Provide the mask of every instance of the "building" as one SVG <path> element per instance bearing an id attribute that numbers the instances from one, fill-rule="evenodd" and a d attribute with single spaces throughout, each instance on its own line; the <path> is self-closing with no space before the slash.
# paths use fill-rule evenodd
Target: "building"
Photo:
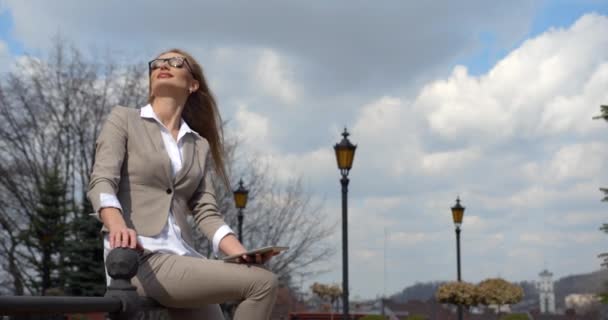
<path id="1" fill-rule="evenodd" d="M 576 314 L 583 314 L 587 313 L 593 309 L 598 309 L 600 304 L 600 300 L 597 295 L 593 294 L 570 294 L 565 297 L 565 304 L 567 309 L 575 310 Z"/>
<path id="2" fill-rule="evenodd" d="M 537 289 L 539 290 L 539 294 L 540 312 L 544 314 L 545 313 L 555 313 L 555 301 L 554 284 L 552 278 L 553 274 L 545 269 L 539 274 L 540 280 L 537 284 Z"/>

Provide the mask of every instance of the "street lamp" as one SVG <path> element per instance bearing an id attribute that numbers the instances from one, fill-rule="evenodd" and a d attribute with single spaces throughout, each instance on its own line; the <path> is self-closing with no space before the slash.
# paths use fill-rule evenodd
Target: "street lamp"
<path id="1" fill-rule="evenodd" d="M 239 183 L 239 187 L 233 191 L 236 209 L 237 207 L 239 211 L 238 214 L 238 239 L 242 244 L 242 234 L 243 214 L 242 210 L 245 208 L 247 203 L 249 190 L 244 187 L 242 179 L 240 179 Z"/>
<path id="2" fill-rule="evenodd" d="M 348 139 L 349 134 L 345 128 L 342 134 L 343 138 L 339 143 L 334 146 L 338 167 L 342 177 L 340 181 L 342 188 L 342 226 L 343 266 L 343 318 L 344 320 L 349 319 L 348 282 L 348 259 L 347 206 L 347 197 L 349 180 L 348 175 L 353 163 L 356 146 L 351 143 Z"/>
<path id="3" fill-rule="evenodd" d="M 461 280 L 461 271 L 460 250 L 460 237 L 461 227 L 465 209 L 465 207 L 461 206 L 459 197 L 457 197 L 455 205 L 451 208 L 456 235 L 457 257 L 457 279 L 459 283 Z M 458 320 L 462 320 L 463 318 L 462 305 L 458 304 Z"/>

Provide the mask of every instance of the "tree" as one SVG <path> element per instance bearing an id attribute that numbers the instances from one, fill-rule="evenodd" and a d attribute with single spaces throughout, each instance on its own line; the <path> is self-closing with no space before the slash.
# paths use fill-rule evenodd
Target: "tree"
<path id="1" fill-rule="evenodd" d="M 477 293 L 479 296 L 478 303 L 489 306 L 493 305 L 497 306 L 497 313 L 500 313 L 501 307 L 505 305 L 515 304 L 522 300 L 524 295 L 523 290 L 519 285 L 512 284 L 501 278 L 490 278 L 492 279 L 487 279 L 481 282 L 477 285 Z"/>
<path id="2" fill-rule="evenodd" d="M 55 288 L 63 288 L 64 276 L 63 259 L 67 226 L 66 220 L 70 212 L 69 201 L 66 197 L 67 193 L 58 171 L 55 169 L 41 177 L 41 185 L 39 190 L 39 200 L 35 212 L 30 221 L 28 228 L 23 230 L 19 236 L 31 254 L 22 254 L 27 264 L 41 279 L 30 278 L 29 287 L 34 288 L 36 292 L 45 295 L 48 289 Z"/>
<path id="3" fill-rule="evenodd" d="M 0 120 L 3 124 L 0 129 L 0 269 L 8 275 L 8 290 L 16 294 L 32 293 L 38 295 L 42 274 L 32 264 L 42 253 L 22 236 L 39 216 L 38 205 L 42 199 L 41 189 L 44 184 L 44 178 L 56 170 L 65 194 L 67 214 L 61 221 L 66 224 L 66 245 L 92 237 L 99 238 L 99 233 L 90 231 L 100 228 L 98 222 L 85 215 L 90 212 L 83 200 L 94 153 L 95 139 L 101 127 L 103 119 L 115 104 L 135 105 L 135 101 L 145 101 L 145 67 L 118 66 L 106 57 L 85 58 L 79 50 L 68 46 L 62 38 L 56 38 L 51 53 L 46 59 L 30 57 L 20 59 L 15 70 L 1 76 L 0 89 Z M 77 243 L 82 252 L 91 252 L 86 262 L 73 255 L 70 248 L 62 256 L 57 271 L 69 277 L 73 271 L 86 270 L 86 265 L 101 265 L 102 249 L 100 245 L 85 241 Z M 97 268 L 91 276 L 91 281 L 103 283 L 104 276 L 103 269 Z M 76 282 L 69 280 L 75 286 Z"/>
<path id="4" fill-rule="evenodd" d="M 334 303 L 338 301 L 338 300 L 342 295 L 342 289 L 338 284 L 328 285 L 315 282 L 310 288 L 314 295 L 318 296 L 322 301 L 329 301 L 331 308 L 335 307 Z"/>
<path id="5" fill-rule="evenodd" d="M 94 211 L 89 201 L 84 199 L 81 212 L 77 214 L 71 222 L 69 231 L 73 240 L 66 243 L 67 258 L 71 267 L 65 278 L 66 293 L 77 296 L 99 296 L 104 294 L 106 288 L 105 275 L 105 268 L 102 262 L 101 258 L 103 254 L 103 245 L 99 230 L 99 225 L 87 214 Z"/>
<path id="6" fill-rule="evenodd" d="M 272 258 L 268 265 L 269 269 L 279 276 L 282 285 L 293 286 L 294 278 L 301 279 L 323 271 L 314 269 L 334 253 L 335 249 L 328 246 L 326 241 L 335 228 L 335 222 L 326 221 L 322 203 L 314 200 L 311 193 L 306 190 L 299 179 L 290 180 L 286 182 L 279 182 L 269 167 L 250 157 L 239 156 L 239 142 L 235 139 L 227 139 L 226 147 L 226 159 L 227 171 L 232 178 L 241 177 L 249 190 L 249 201 L 244 211 L 243 240 L 245 247 L 253 248 L 271 245 L 289 246 L 288 250 Z M 218 205 L 226 221 L 235 231 L 237 227 L 237 211 L 234 204 L 233 191 L 226 188 L 221 179 L 213 176 Z M 211 256 L 211 246 L 209 241 L 195 229 L 196 248 L 207 255 Z"/>
<path id="7" fill-rule="evenodd" d="M 593 119 L 603 119 L 608 122 L 608 105 L 601 105 L 600 108 L 601 115 L 593 117 Z M 604 260 L 601 264 L 602 267 L 608 267 L 608 253 L 602 253 L 597 256 Z M 602 303 L 608 304 L 608 292 L 603 292 L 598 295 Z M 600 190 L 604 196 L 601 201 L 608 202 L 608 188 L 600 188 Z M 608 233 L 608 223 L 604 223 L 599 229 L 604 233 Z M 608 287 L 608 282 L 606 282 L 605 286 Z"/>
<path id="8" fill-rule="evenodd" d="M 481 304 L 489 306 L 493 305 L 497 306 L 498 313 L 500 313 L 500 307 L 505 305 L 518 303 L 523 297 L 523 289 L 519 286 L 508 282 L 499 278 L 492 278 L 483 281 L 476 285 L 465 282 L 449 282 L 440 286 L 436 293 L 436 300 L 442 303 L 447 303 L 469 307 Z"/>
<path id="9" fill-rule="evenodd" d="M 447 303 L 457 305 L 461 305 L 467 308 L 479 304 L 479 297 L 478 288 L 474 285 L 470 283 L 466 282 L 461 282 L 455 281 L 453 282 L 448 282 L 440 286 L 437 290 L 435 296 L 437 301 L 441 303 Z"/>

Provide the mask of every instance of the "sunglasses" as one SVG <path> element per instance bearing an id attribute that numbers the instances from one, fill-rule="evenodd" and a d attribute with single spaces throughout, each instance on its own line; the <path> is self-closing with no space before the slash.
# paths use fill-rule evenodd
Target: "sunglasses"
<path id="1" fill-rule="evenodd" d="M 183 57 L 175 56 L 176 57 L 166 58 L 159 58 L 152 60 L 148 63 L 149 67 L 149 73 L 152 73 L 153 70 L 161 68 L 165 63 L 168 63 L 171 67 L 178 68 L 182 68 L 185 64 L 192 75 L 194 75 L 194 74 L 190 65 L 187 59 Z"/>

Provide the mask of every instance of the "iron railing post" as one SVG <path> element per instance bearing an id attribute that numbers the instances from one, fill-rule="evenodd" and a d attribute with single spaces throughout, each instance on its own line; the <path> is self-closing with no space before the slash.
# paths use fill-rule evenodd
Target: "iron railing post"
<path id="1" fill-rule="evenodd" d="M 136 287 L 132 285 L 130 280 L 136 275 L 139 265 L 139 254 L 134 250 L 126 248 L 115 248 L 109 252 L 106 261 L 106 267 L 108 274 L 112 279 L 104 297 L 112 297 L 120 299 L 122 303 L 122 309 L 118 312 L 110 313 L 111 320 L 123 320 L 134 319 L 140 311 L 139 304 L 139 297 L 136 291 Z"/>

